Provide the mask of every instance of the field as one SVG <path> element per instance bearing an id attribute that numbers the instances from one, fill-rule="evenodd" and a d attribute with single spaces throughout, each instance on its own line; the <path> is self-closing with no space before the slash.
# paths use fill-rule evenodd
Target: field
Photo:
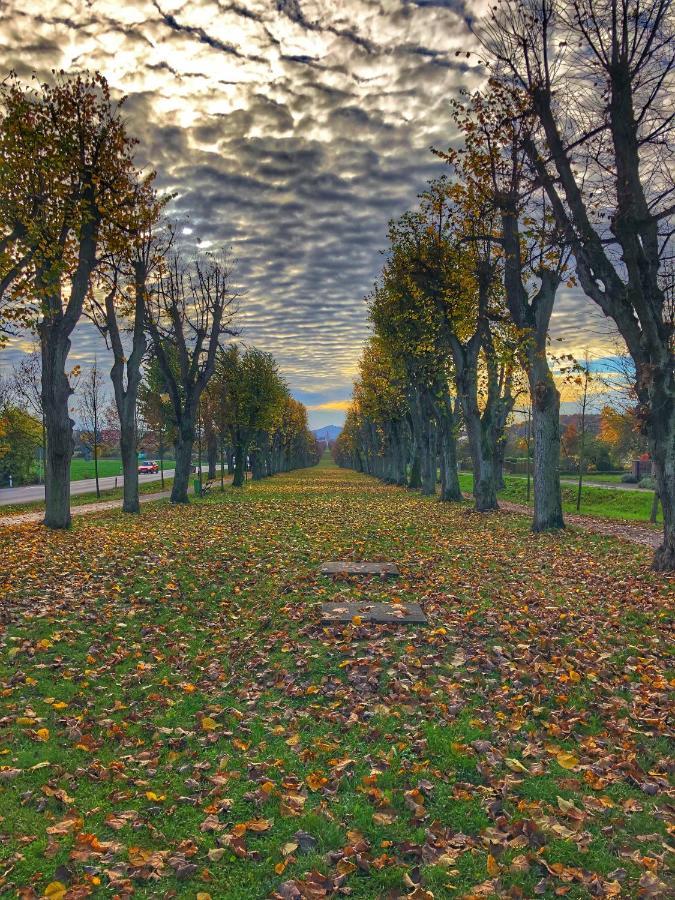
<path id="1" fill-rule="evenodd" d="M 665 896 L 668 781 L 669 604 L 674 582 L 651 572 L 647 549 L 571 529 L 560 535 L 532 535 L 527 518 L 497 512 L 484 517 L 326 464 L 206 498 L 181 509 L 153 502 L 136 522 L 116 511 L 79 518 L 70 533 L 48 533 L 33 524 L 0 531 L 2 616 L 0 770 L 3 794 L 0 888 L 10 895 L 53 898 L 159 896 L 236 900 L 331 897 L 380 898 Z M 422 602 L 430 627 L 352 625 L 321 627 L 316 606 L 328 598 Z M 397 560 L 403 569 L 400 581 L 334 581 L 316 574 L 321 561 L 340 558 Z"/>
<path id="2" fill-rule="evenodd" d="M 95 464 L 93 460 L 88 460 L 76 458 L 71 461 L 71 481 L 89 479 L 95 478 Z M 120 459 L 109 459 L 105 458 L 98 460 L 99 477 L 117 476 L 122 474 L 122 465 Z"/>
<path id="3" fill-rule="evenodd" d="M 631 490 L 620 490 L 589 486 L 582 486 L 581 514 L 616 519 L 634 520 L 649 523 L 654 491 L 645 489 Z M 509 502 L 525 504 L 527 500 L 526 479 L 521 476 L 505 476 L 505 490 L 498 495 Z M 576 503 L 577 489 L 576 484 L 562 481 L 563 512 L 576 513 Z M 460 477 L 460 483 L 463 491 L 471 492 L 473 484 L 473 475 L 464 472 Z M 660 510 L 657 522 L 662 522 L 662 514 Z"/>

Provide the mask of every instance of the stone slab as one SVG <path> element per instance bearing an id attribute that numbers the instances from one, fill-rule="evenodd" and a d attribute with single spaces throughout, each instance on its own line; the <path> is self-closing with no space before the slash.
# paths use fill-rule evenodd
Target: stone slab
<path id="1" fill-rule="evenodd" d="M 329 602 L 321 603 L 321 615 L 323 624 L 338 624 L 351 623 L 355 616 L 359 616 L 365 622 L 384 624 L 427 624 L 427 619 L 419 604 L 415 603 L 406 603 L 396 604 L 385 602 L 348 601 L 339 603 Z"/>
<path id="2" fill-rule="evenodd" d="M 385 562 L 332 561 L 323 564 L 318 572 L 323 575 L 379 575 L 382 577 L 396 577 L 400 576 L 400 571 L 396 563 Z"/>

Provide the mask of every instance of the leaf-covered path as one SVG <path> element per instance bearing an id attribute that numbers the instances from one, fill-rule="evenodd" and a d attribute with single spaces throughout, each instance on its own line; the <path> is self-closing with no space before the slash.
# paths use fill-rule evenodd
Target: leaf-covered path
<path id="1" fill-rule="evenodd" d="M 649 571 L 650 549 L 589 534 L 531 535 L 526 518 L 504 514 L 486 518 L 325 465 L 209 497 L 186 508 L 152 505 L 135 521 L 116 511 L 78 518 L 71 533 L 49 533 L 26 523 L 0 532 L 2 617 L 0 889 L 23 897 L 160 896 L 231 898 L 404 897 L 665 896 L 668 780 L 668 609 L 674 584 Z M 318 605 L 329 598 L 422 602 L 430 626 L 319 626 Z M 398 560 L 404 574 L 399 581 L 333 581 L 316 574 L 322 560 L 346 558 Z"/>

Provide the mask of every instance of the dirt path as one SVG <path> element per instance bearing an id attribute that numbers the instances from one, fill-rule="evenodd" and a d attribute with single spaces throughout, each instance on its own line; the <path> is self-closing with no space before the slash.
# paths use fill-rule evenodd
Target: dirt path
<path id="1" fill-rule="evenodd" d="M 600 519 L 589 516 L 565 514 L 565 523 L 588 531 L 646 546 L 656 549 L 661 543 L 662 537 L 660 532 L 641 524 L 617 520 Z M 500 500 L 499 505 L 503 510 L 520 514 L 531 515 L 533 511 L 528 506 Z"/>
<path id="2" fill-rule="evenodd" d="M 42 522 L 44 515 L 44 509 L 30 512 L 7 515 L 0 518 L 0 527 L 8 527 L 21 524 Z M 71 513 L 73 517 L 95 512 L 121 508 L 121 498 L 112 500 L 72 506 Z M 170 497 L 170 491 L 167 491 L 148 494 L 141 494 L 139 497 L 141 504 Z"/>

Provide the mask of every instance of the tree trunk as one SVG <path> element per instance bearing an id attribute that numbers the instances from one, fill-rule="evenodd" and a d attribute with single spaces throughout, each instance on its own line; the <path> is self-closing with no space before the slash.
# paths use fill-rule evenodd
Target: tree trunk
<path id="1" fill-rule="evenodd" d="M 441 427 L 440 446 L 441 494 L 439 498 L 443 501 L 462 501 L 462 496 L 458 475 L 456 451 L 456 441 L 453 421 L 447 422 L 444 416 Z"/>
<path id="2" fill-rule="evenodd" d="M 469 409 L 465 404 L 464 413 L 464 419 L 468 437 L 473 467 L 473 482 L 474 506 L 477 511 L 486 511 L 498 509 L 493 449 L 483 432 L 483 428 L 479 411 Z"/>
<path id="3" fill-rule="evenodd" d="M 47 447 L 45 465 L 45 526 L 56 529 L 69 528 L 71 524 L 70 503 L 70 465 L 74 449 L 73 432 L 73 423 L 69 415 L 69 399 L 72 392 L 68 378 L 65 373 L 67 357 L 70 349 L 70 340 L 59 331 L 57 326 L 43 324 L 40 329 L 42 364 L 42 401 L 47 439 Z"/>
<path id="4" fill-rule="evenodd" d="M 661 414 L 650 416 L 650 448 L 653 461 L 655 478 L 663 512 L 664 523 L 663 542 L 655 553 L 653 565 L 656 570 L 667 572 L 675 571 L 675 412 L 674 379 L 671 372 L 670 379 L 658 380 L 653 384 L 651 392 L 652 409 L 658 409 Z"/>
<path id="5" fill-rule="evenodd" d="M 238 443 L 235 449 L 234 478 L 233 477 L 232 487 L 243 487 L 245 480 L 245 461 L 246 451 L 244 446 L 242 443 Z"/>
<path id="6" fill-rule="evenodd" d="M 540 359 L 530 366 L 529 375 L 532 404 L 532 418 L 534 451 L 533 470 L 534 492 L 534 513 L 532 530 L 536 532 L 564 528 L 559 470 L 560 462 L 560 424 L 559 420 L 560 396 L 546 361 Z"/>
<path id="7" fill-rule="evenodd" d="M 96 436 L 96 431 L 97 425 L 95 425 L 94 446 L 94 460 L 96 493 L 97 499 L 100 499 L 101 494 L 100 493 L 99 472 L 98 459 L 98 442 Z"/>
<path id="8" fill-rule="evenodd" d="M 208 480 L 215 480 L 216 476 L 218 455 L 218 448 L 217 437 L 214 431 L 210 428 L 205 430 L 208 471 Z"/>
<path id="9" fill-rule="evenodd" d="M 138 493 L 138 468 L 136 440 L 136 425 L 135 406 L 131 404 L 131 410 L 125 410 L 124 415 L 119 415 L 120 427 L 120 447 L 123 471 L 123 511 L 132 514 L 137 514 L 141 511 Z"/>
<path id="10" fill-rule="evenodd" d="M 191 473 L 192 453 L 195 436 L 194 427 L 184 426 L 179 428 L 175 444 L 175 464 L 174 481 L 171 494 L 171 502 L 184 504 L 189 503 L 188 492 L 189 482 Z"/>
<path id="11" fill-rule="evenodd" d="M 431 496 L 436 494 L 437 468 L 437 445 L 435 423 L 431 418 L 426 418 L 423 429 L 421 463 L 421 476 L 422 480 L 421 491 L 423 495 Z"/>
<path id="12" fill-rule="evenodd" d="M 264 476 L 264 461 L 262 453 L 259 449 L 256 449 L 251 452 L 251 465 L 252 479 L 256 481 L 261 480 Z"/>

